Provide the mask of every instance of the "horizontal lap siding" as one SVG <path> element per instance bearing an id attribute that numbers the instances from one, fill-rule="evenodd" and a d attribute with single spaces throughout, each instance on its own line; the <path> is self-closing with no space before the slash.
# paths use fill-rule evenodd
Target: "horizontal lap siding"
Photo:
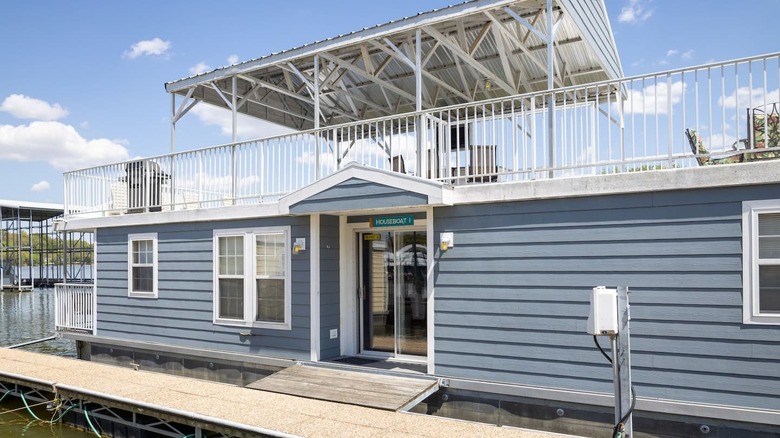
<path id="1" fill-rule="evenodd" d="M 435 272 L 435 358 L 437 375 L 610 393 L 613 389 L 611 369 L 585 332 L 591 287 L 627 285 L 631 290 L 632 374 L 640 396 L 780 410 L 780 343 L 780 327 L 742 325 L 742 258 L 741 201 L 778 197 L 780 186 L 751 187 L 461 206 L 435 209 L 435 232 L 455 232 L 455 245 L 444 253 L 438 251 Z"/>
<path id="2" fill-rule="evenodd" d="M 250 331 L 250 328 L 215 325 L 213 321 L 213 230 L 218 229 L 291 226 L 291 238 L 302 237 L 309 238 L 308 217 L 160 225 L 145 227 L 99 229 L 96 234 L 97 248 L 98 320 L 97 327 L 99 336 L 224 351 L 293 358 L 308 358 L 310 346 L 309 260 L 307 250 L 292 256 L 292 330 L 251 329 L 253 336 L 240 336 L 239 333 Z M 158 236 L 158 299 L 128 298 L 127 234 L 156 232 Z"/>
<path id="3" fill-rule="evenodd" d="M 359 210 L 365 209 L 369 200 L 372 208 L 407 207 L 413 205 L 427 205 L 427 196 L 376 183 L 353 178 L 314 195 L 290 207 L 290 212 L 296 214 L 336 211 Z"/>

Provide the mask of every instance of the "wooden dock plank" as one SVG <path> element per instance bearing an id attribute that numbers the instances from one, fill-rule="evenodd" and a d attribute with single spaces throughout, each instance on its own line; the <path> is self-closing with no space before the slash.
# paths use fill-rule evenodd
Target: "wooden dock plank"
<path id="1" fill-rule="evenodd" d="M 437 381 L 432 378 L 415 378 L 360 371 L 344 370 L 295 365 L 250 384 L 247 388 L 280 393 L 321 400 L 331 401 L 388 410 L 398 410 L 416 397 L 437 385 Z"/>
<path id="2" fill-rule="evenodd" d="M 81 388 L 92 393 L 100 393 L 157 405 L 162 408 L 220 419 L 249 427 L 260 427 L 301 437 L 340 438 L 344 436 L 374 438 L 440 438 L 458 436 L 493 438 L 515 437 L 520 438 L 552 438 L 560 435 L 449 419 L 440 417 L 409 414 L 255 390 L 225 384 L 114 366 L 17 350 L 0 349 L 0 382 L 9 375 L 46 382 L 45 387 L 50 387 L 55 382 Z"/>

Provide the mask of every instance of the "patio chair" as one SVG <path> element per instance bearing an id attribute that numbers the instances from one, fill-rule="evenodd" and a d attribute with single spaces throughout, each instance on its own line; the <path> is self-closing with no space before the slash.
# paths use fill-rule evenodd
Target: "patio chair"
<path id="1" fill-rule="evenodd" d="M 777 103 L 772 104 L 772 111 L 768 114 L 764 111 L 758 108 L 748 109 L 748 130 L 749 138 L 748 143 L 750 148 L 755 149 L 773 148 L 780 146 L 780 114 L 778 111 Z M 780 151 L 764 151 L 747 154 L 747 159 L 751 161 L 780 158 Z"/>
<path id="2" fill-rule="evenodd" d="M 692 151 L 700 166 L 725 164 L 740 163 L 744 161 L 744 155 L 741 153 L 719 158 L 713 158 L 706 147 L 705 147 L 701 138 L 698 134 L 696 130 L 686 129 L 685 133 Z"/>
<path id="3" fill-rule="evenodd" d="M 111 205 L 108 214 L 112 215 L 125 214 L 128 207 L 128 190 L 127 183 L 123 181 L 117 181 L 110 183 Z"/>

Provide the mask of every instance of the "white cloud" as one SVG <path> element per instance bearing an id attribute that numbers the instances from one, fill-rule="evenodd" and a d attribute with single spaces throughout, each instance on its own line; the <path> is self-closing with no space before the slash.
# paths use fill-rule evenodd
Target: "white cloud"
<path id="1" fill-rule="evenodd" d="M 31 186 L 30 190 L 34 192 L 39 192 L 48 191 L 50 188 L 50 183 L 47 181 L 43 180 L 37 183 L 36 183 Z"/>
<path id="2" fill-rule="evenodd" d="M 641 114 L 667 114 L 669 107 L 680 103 L 687 85 L 680 81 L 672 82 L 670 90 L 666 82 L 650 85 L 641 90 L 630 90 L 627 98 L 623 105 L 624 110 L 628 113 Z M 613 110 L 617 110 L 617 104 L 613 102 Z M 671 102 L 669 99 L 671 94 Z"/>
<path id="3" fill-rule="evenodd" d="M 644 21 L 648 19 L 654 11 L 647 9 L 645 0 L 629 0 L 628 5 L 622 8 L 620 13 L 618 16 L 618 21 L 622 23 L 634 23 Z"/>
<path id="4" fill-rule="evenodd" d="M 0 105 L 0 110 L 8 113 L 19 119 L 27 119 L 49 121 L 59 119 L 68 116 L 68 111 L 58 104 L 49 104 L 48 102 L 19 94 L 11 94 Z"/>
<path id="5" fill-rule="evenodd" d="M 87 121 L 83 121 L 79 126 L 83 129 L 88 129 L 89 127 L 89 122 Z"/>
<path id="6" fill-rule="evenodd" d="M 203 62 L 200 62 L 194 66 L 189 68 L 189 72 L 194 75 L 197 75 L 213 69 L 211 67 Z"/>
<path id="7" fill-rule="evenodd" d="M 666 54 L 667 57 L 670 57 L 675 55 L 679 53 L 680 52 L 676 49 L 669 49 Z"/>
<path id="8" fill-rule="evenodd" d="M 282 135 L 294 132 L 294 130 L 283 126 L 251 117 L 243 114 L 239 114 L 237 126 L 237 138 L 242 139 L 262 138 Z M 223 135 L 230 136 L 232 133 L 232 116 L 230 111 L 211 105 L 202 103 L 195 106 L 191 111 L 194 114 L 199 118 L 201 122 L 207 125 L 214 125 L 219 126 Z"/>
<path id="9" fill-rule="evenodd" d="M 89 140 L 82 137 L 74 127 L 59 122 L 49 121 L 37 121 L 26 125 L 0 125 L 0 160 L 18 161 L 22 162 L 43 161 L 60 170 L 69 170 L 87 167 L 112 162 L 127 160 L 129 156 L 127 149 L 123 146 L 107 139 L 97 139 Z"/>
<path id="10" fill-rule="evenodd" d="M 685 60 L 688 60 L 693 58 L 694 51 L 695 50 L 691 49 L 681 54 L 681 58 Z"/>
<path id="11" fill-rule="evenodd" d="M 233 54 L 228 57 L 227 61 L 229 65 L 234 65 L 238 63 L 239 62 L 239 58 L 237 54 Z"/>
<path id="12" fill-rule="evenodd" d="M 171 46 L 170 41 L 166 41 L 159 38 L 153 38 L 155 39 L 138 41 L 131 46 L 130 50 L 123 53 L 123 57 L 131 59 L 134 59 L 140 56 L 160 56 L 165 55 Z"/>
<path id="13" fill-rule="evenodd" d="M 739 107 L 742 111 L 750 106 L 755 107 L 761 106 L 765 102 L 769 104 L 780 101 L 780 90 L 776 89 L 764 91 L 761 87 L 751 89 L 748 87 L 740 87 L 726 97 L 720 97 L 718 100 L 719 105 L 732 109 Z"/>

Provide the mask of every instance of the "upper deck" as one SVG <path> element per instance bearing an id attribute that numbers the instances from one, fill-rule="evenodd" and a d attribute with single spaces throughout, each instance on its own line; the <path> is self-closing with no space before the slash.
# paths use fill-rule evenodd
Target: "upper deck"
<path id="1" fill-rule="evenodd" d="M 780 58 L 778 53 L 627 78 L 623 78 L 603 3 L 568 0 L 477 0 L 426 13 L 166 84 L 172 95 L 172 146 L 175 139 L 175 123 L 195 105 L 209 103 L 233 112 L 234 138 L 239 112 L 297 129 L 293 134 L 229 144 L 79 170 L 65 174 L 65 215 L 69 218 L 273 203 L 354 163 L 451 185 L 477 185 L 680 168 L 775 158 L 780 137 L 777 111 Z M 758 153 L 750 149 L 770 147 Z"/>

